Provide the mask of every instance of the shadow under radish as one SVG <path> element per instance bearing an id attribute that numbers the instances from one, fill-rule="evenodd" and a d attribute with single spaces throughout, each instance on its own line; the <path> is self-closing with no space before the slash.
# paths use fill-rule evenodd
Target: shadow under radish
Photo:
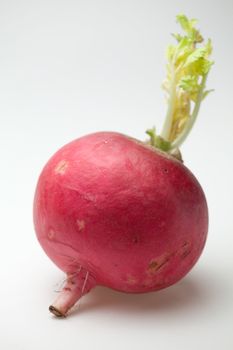
<path id="1" fill-rule="evenodd" d="M 119 314 L 143 314 L 164 313 L 183 312 L 186 310 L 190 309 L 194 311 L 215 302 L 218 297 L 218 290 L 212 286 L 210 288 L 210 281 L 205 276 L 191 275 L 184 278 L 179 282 L 174 285 L 162 290 L 154 292 L 139 294 L 131 294 L 115 291 L 105 287 L 97 287 L 91 291 L 88 295 L 84 296 L 80 302 L 72 309 L 68 317 L 78 317 L 79 314 L 92 313 L 101 311 Z"/>

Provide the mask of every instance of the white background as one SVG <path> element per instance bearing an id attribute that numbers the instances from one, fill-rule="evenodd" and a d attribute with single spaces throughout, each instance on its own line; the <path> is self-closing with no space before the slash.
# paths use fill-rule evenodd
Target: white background
<path id="1" fill-rule="evenodd" d="M 191 349 L 233 350 L 233 257 L 232 253 L 233 233 L 232 213 L 233 145 L 232 139 L 233 125 L 232 103 L 233 61 L 233 4 L 232 0 L 211 1 L 99 0 L 17 0 L 0 0 L 0 203 L 1 207 L 0 282 L 0 348 L 4 350 L 53 349 L 134 349 Z M 83 299 L 79 308 L 64 320 L 57 320 L 49 314 L 47 308 L 54 297 L 64 276 L 44 254 L 35 237 L 32 221 L 32 202 L 37 179 L 42 167 L 47 160 L 60 146 L 77 137 L 98 130 L 116 130 L 143 140 L 145 129 L 154 125 L 159 129 L 166 110 L 161 84 L 165 74 L 165 61 L 164 54 L 167 44 L 174 41 L 169 33 L 178 31 L 174 16 L 181 12 L 199 19 L 199 25 L 204 36 L 213 39 L 215 64 L 208 81 L 208 87 L 216 90 L 204 102 L 197 123 L 182 150 L 185 163 L 198 178 L 204 189 L 208 200 L 210 215 L 210 225 L 208 241 L 202 257 L 189 275 L 176 285 L 160 292 L 143 295 L 127 295 L 99 287 Z"/>

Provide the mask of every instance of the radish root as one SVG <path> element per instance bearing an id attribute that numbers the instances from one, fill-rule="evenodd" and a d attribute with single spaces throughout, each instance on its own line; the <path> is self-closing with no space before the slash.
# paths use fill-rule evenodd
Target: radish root
<path id="1" fill-rule="evenodd" d="M 90 275 L 88 271 L 82 268 L 78 272 L 70 274 L 67 274 L 67 278 L 65 284 L 53 304 L 49 306 L 49 311 L 57 317 L 64 318 L 68 312 L 76 303 L 81 297 L 89 292 L 96 284 L 94 278 Z"/>

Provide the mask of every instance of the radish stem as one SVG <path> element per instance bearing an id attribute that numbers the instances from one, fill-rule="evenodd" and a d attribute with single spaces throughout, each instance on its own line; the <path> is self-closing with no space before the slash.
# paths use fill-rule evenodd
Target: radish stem
<path id="1" fill-rule="evenodd" d="M 208 59 L 212 51 L 212 45 L 210 40 L 198 47 L 197 44 L 203 43 L 203 38 L 200 33 L 195 27 L 197 21 L 193 19 L 189 19 L 184 15 L 177 15 L 177 20 L 186 34 L 182 35 L 176 34 L 173 35 L 177 41 L 177 45 L 170 45 L 167 50 L 167 57 L 168 61 L 166 78 L 163 87 L 167 95 L 168 105 L 165 121 L 162 130 L 161 135 L 156 134 L 155 128 L 148 130 L 147 133 L 150 137 L 150 144 L 168 153 L 173 153 L 176 148 L 180 147 L 190 132 L 197 118 L 202 100 L 213 90 L 205 90 L 206 79 L 213 62 Z"/>
<path id="2" fill-rule="evenodd" d="M 207 79 L 207 75 L 206 75 L 202 77 L 201 88 L 198 95 L 197 101 L 193 110 L 193 112 L 186 124 L 185 127 L 179 136 L 171 143 L 170 150 L 175 149 L 180 147 L 183 142 L 184 142 L 191 130 L 197 118 L 199 111 L 202 99 L 203 99 L 203 93 L 205 86 L 206 81 Z"/>

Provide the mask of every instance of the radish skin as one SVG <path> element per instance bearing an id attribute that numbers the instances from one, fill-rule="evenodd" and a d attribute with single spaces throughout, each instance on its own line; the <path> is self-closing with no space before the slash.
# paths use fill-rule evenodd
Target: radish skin
<path id="1" fill-rule="evenodd" d="M 208 212 L 205 197 L 200 185 L 194 176 L 182 163 L 171 156 L 139 141 L 121 134 L 112 132 L 99 132 L 82 137 L 64 146 L 51 158 L 42 171 L 37 186 L 34 203 L 34 222 L 38 239 L 46 253 L 54 262 L 61 269 L 68 275 L 68 283 L 59 295 L 58 299 L 49 309 L 57 315 L 65 315 L 78 299 L 96 285 L 103 285 L 123 292 L 138 293 L 159 290 L 175 283 L 188 273 L 199 257 L 205 244 L 208 227 Z"/>

